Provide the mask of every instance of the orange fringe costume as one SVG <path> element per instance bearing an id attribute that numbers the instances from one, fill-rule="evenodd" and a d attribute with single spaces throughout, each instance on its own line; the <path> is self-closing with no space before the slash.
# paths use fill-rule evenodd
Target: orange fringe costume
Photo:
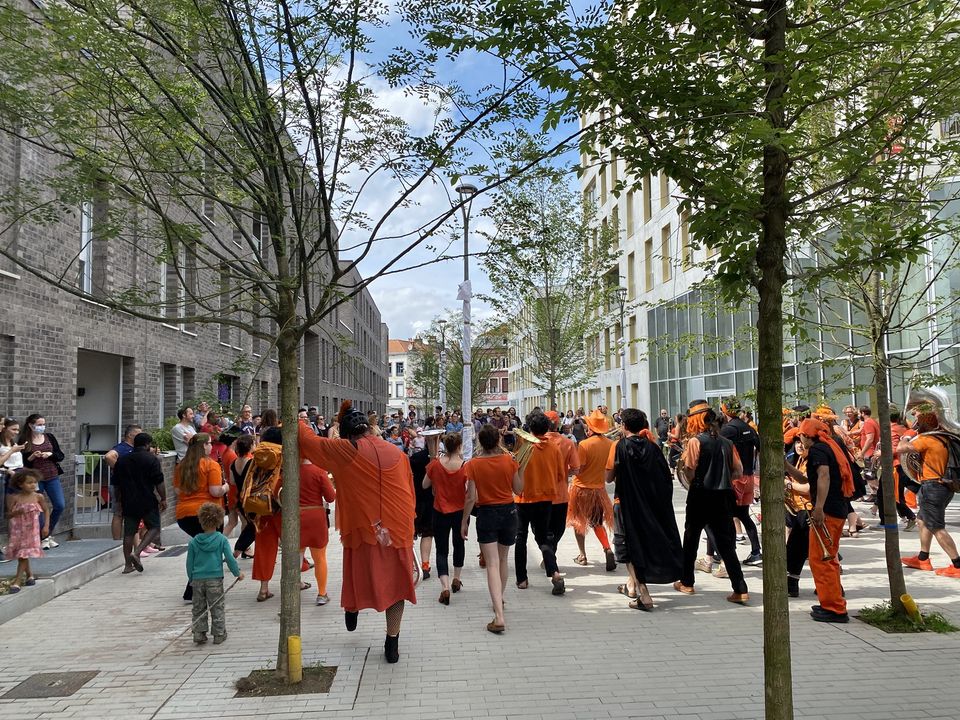
<path id="1" fill-rule="evenodd" d="M 613 529 L 613 507 L 605 486 L 605 472 L 608 458 L 615 443 L 603 434 L 609 430 L 609 425 L 605 416 L 599 411 L 595 411 L 585 418 L 591 435 L 578 446 L 581 464 L 579 472 L 574 476 L 569 493 L 567 523 L 579 535 L 585 535 L 588 529 L 593 528 L 605 549 L 609 547 L 604 525 L 611 533 Z"/>

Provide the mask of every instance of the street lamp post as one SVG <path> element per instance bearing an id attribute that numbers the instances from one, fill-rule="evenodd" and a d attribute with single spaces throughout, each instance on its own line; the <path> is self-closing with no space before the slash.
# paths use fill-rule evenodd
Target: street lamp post
<path id="1" fill-rule="evenodd" d="M 628 289 L 621 286 L 617 286 L 614 291 L 620 308 L 620 336 L 619 340 L 621 400 L 620 407 L 627 407 L 627 401 L 626 351 L 625 305 L 628 294 Z"/>
<path id="2" fill-rule="evenodd" d="M 445 367 L 444 369 L 445 357 L 445 328 L 447 321 L 443 319 L 439 319 L 436 324 L 440 327 L 440 344 L 438 356 L 438 371 L 439 375 L 438 380 L 438 387 L 439 403 L 445 412 L 446 408 Z"/>
<path id="3" fill-rule="evenodd" d="M 463 329 L 462 351 L 463 363 L 463 374 L 461 408 L 464 427 L 462 435 L 462 454 L 465 459 L 471 459 L 473 444 L 471 338 L 471 298 L 472 294 L 469 276 L 469 222 L 473 196 L 477 193 L 477 187 L 463 182 L 455 189 L 460 198 L 463 222 L 464 242 L 464 278 L 458 292 L 458 299 L 462 299 Z"/>

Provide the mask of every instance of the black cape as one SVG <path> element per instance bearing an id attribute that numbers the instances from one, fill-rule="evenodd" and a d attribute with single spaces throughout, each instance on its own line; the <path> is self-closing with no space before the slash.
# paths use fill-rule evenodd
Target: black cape
<path id="1" fill-rule="evenodd" d="M 632 436 L 618 441 L 615 454 L 615 491 L 619 500 L 622 518 L 622 532 L 625 537 L 627 553 L 641 582 L 656 584 L 670 583 L 680 578 L 682 547 L 672 502 L 673 484 L 669 468 L 660 448 L 644 438 Z"/>

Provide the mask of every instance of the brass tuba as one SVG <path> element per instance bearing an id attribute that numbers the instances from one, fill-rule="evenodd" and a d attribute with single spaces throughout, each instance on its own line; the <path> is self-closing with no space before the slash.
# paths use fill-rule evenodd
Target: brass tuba
<path id="1" fill-rule="evenodd" d="M 520 466 L 521 470 L 525 468 L 530 459 L 534 444 L 538 444 L 542 441 L 531 433 L 525 431 L 520 428 L 515 428 L 513 432 L 516 438 L 513 456 Z"/>
<path id="2" fill-rule="evenodd" d="M 939 387 L 929 388 L 912 388 L 904 411 L 923 407 L 926 410 L 935 414 L 939 425 L 938 432 L 951 434 L 960 437 L 960 425 L 950 417 L 951 413 L 949 397 L 945 391 Z M 907 476 L 915 482 L 920 482 L 922 467 L 922 462 L 920 454 L 914 451 L 909 451 L 901 455 L 901 464 Z"/>

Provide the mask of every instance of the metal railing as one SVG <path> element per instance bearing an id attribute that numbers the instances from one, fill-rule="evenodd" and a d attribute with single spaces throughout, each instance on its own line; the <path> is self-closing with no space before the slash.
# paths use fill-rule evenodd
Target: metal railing
<path id="1" fill-rule="evenodd" d="M 74 491 L 74 526 L 109 525 L 112 517 L 112 511 L 110 507 L 110 468 L 103 460 L 103 455 L 96 453 L 87 453 L 75 456 Z"/>

